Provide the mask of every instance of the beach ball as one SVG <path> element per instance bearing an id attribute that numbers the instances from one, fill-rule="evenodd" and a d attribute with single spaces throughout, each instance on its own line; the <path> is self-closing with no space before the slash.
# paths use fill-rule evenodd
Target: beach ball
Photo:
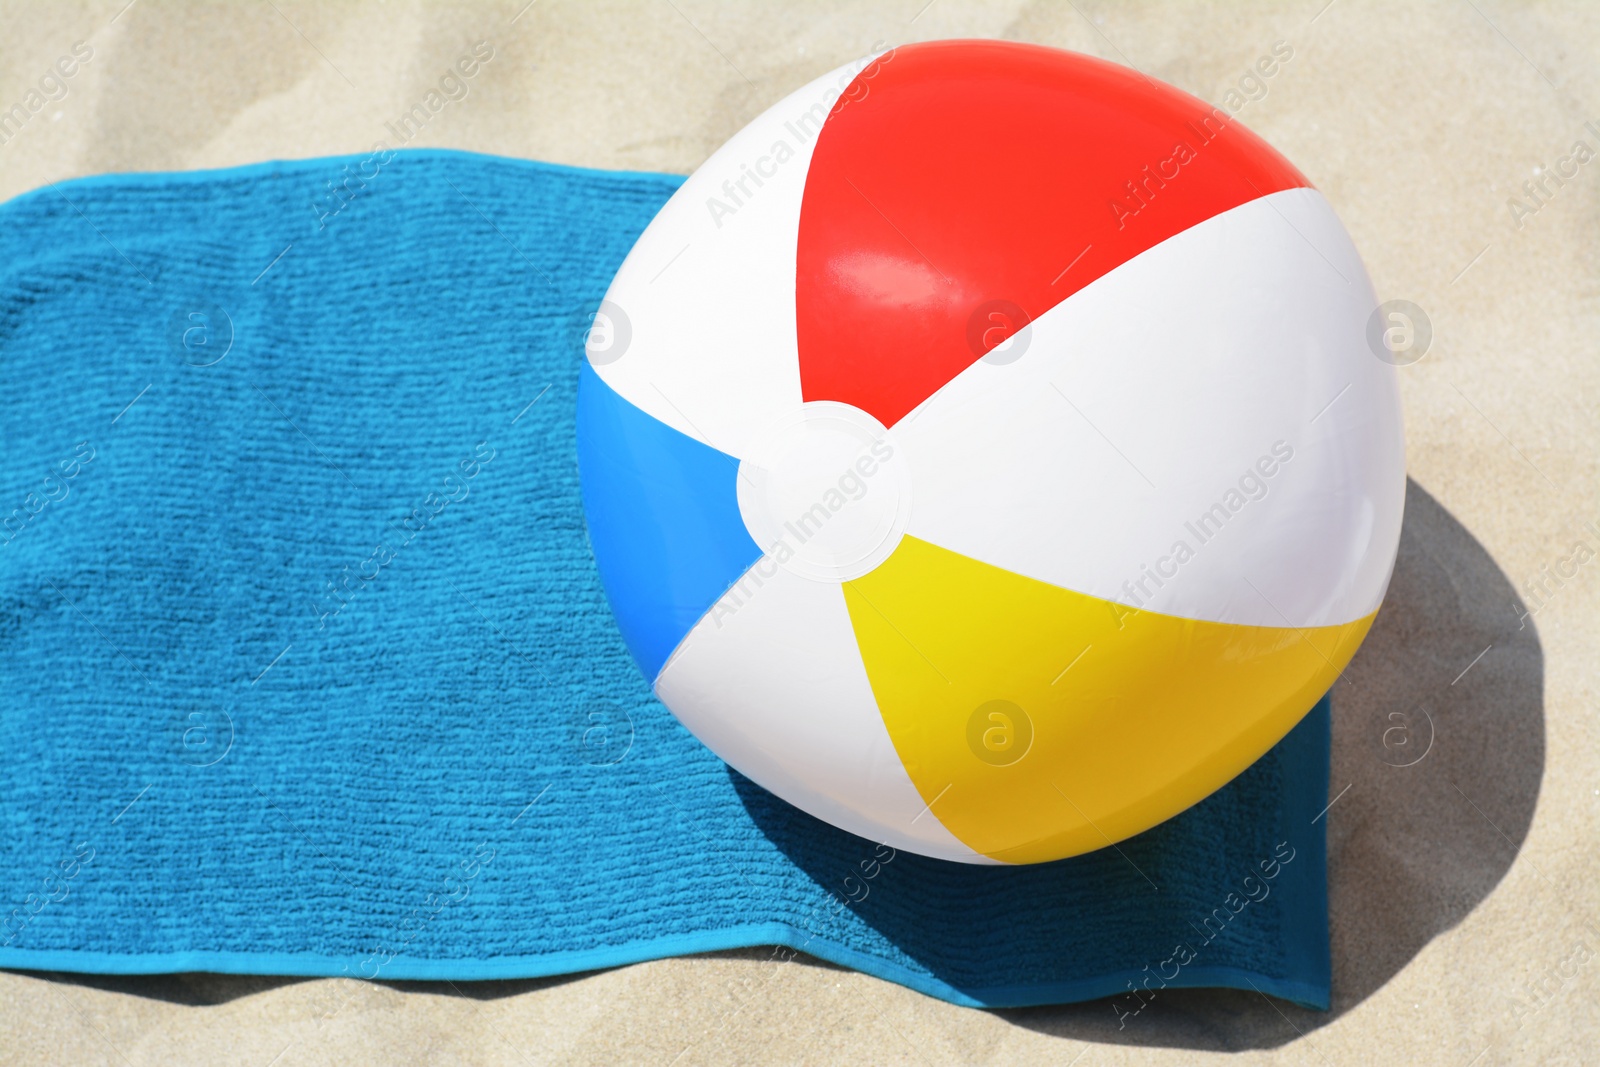
<path id="1" fill-rule="evenodd" d="M 1227 783 L 1280 740 L 1339 678 L 1380 608 L 1397 550 L 1404 493 L 1403 439 L 1395 367 L 1367 342 L 1377 302 L 1357 251 L 1326 200 L 1292 165 L 1231 115 L 1134 71 L 1084 56 L 1013 42 L 955 41 L 900 46 L 818 78 L 750 122 L 684 182 L 632 247 L 587 329 L 578 400 L 579 468 L 589 539 L 623 639 L 656 694 L 684 726 L 740 774 L 819 819 L 878 843 L 956 862 L 1017 864 L 1049 861 L 1109 846 L 1177 814 Z"/>

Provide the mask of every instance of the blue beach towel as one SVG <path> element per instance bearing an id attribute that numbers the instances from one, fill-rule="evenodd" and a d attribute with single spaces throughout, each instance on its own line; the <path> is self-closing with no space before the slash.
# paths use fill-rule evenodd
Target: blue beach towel
<path id="1" fill-rule="evenodd" d="M 205 971 L 452 980 L 540 976 L 737 946 L 784 945 L 965 1005 L 1015 1006 L 1119 995 L 1108 1007 L 1126 1018 L 1164 986 L 1250 986 L 1311 1006 L 1329 1004 L 1324 827 L 1329 747 L 1327 701 L 1256 766 L 1198 807 L 1118 847 L 1054 864 L 1001 870 L 948 864 L 886 849 L 816 822 L 733 773 L 673 720 L 634 668 L 605 603 L 584 533 L 574 449 L 575 388 L 587 318 L 631 243 L 681 180 L 434 151 L 253 166 L 221 172 L 100 177 L 47 187 L 0 206 L 0 753 L 0 966 L 119 973 Z"/>

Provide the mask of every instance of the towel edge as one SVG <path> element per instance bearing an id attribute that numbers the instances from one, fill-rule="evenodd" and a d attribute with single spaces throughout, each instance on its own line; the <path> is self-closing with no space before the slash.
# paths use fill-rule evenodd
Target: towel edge
<path id="1" fill-rule="evenodd" d="M 543 978 L 580 974 L 679 956 L 767 946 L 787 947 L 960 1006 L 985 1009 L 1028 1008 L 1087 1001 L 1120 994 L 1143 972 L 1127 969 L 1068 982 L 961 989 L 935 978 L 815 937 L 782 923 L 763 923 L 654 939 L 627 945 L 535 955 L 449 960 L 397 957 L 371 974 L 362 974 L 362 963 L 316 953 L 248 953 L 200 950 L 171 953 L 130 954 L 77 950 L 0 949 L 0 969 L 110 975 L 144 975 L 198 972 L 390 981 L 474 981 Z M 1197 966 L 1189 969 L 1168 988 L 1231 988 L 1268 993 L 1310 1009 L 1329 1010 L 1329 989 L 1315 984 L 1227 966 Z"/>
<path id="2" fill-rule="evenodd" d="M 374 153 L 364 152 L 290 158 L 275 158 L 221 167 L 186 170 L 119 171 L 77 176 L 43 184 L 0 201 L 0 210 L 16 208 L 51 191 L 58 193 L 106 184 L 120 185 L 210 181 L 220 178 L 239 178 L 271 175 L 316 164 L 321 165 L 366 160 Z M 664 180 L 679 186 L 687 179 L 687 175 L 656 171 L 614 170 L 500 155 L 472 150 L 428 147 L 388 149 L 396 155 L 411 158 L 448 158 L 508 163 L 518 167 L 573 176 L 612 178 L 647 178 Z"/>

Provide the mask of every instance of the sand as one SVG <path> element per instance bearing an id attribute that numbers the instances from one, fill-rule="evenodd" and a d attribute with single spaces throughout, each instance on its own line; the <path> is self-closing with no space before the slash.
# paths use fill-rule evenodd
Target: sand
<path id="1" fill-rule="evenodd" d="M 1330 198 L 1363 252 L 1381 297 L 1415 300 L 1433 321 L 1432 348 L 1402 373 L 1412 483 L 1401 556 L 1385 612 L 1338 690 L 1330 836 L 1335 1009 L 1324 1015 L 1239 992 L 1166 993 L 1121 1032 L 1107 1003 L 1009 1012 L 969 1011 L 814 961 L 772 962 L 760 951 L 658 962 L 574 978 L 461 987 L 196 976 L 109 979 L 0 972 L 0 1062 L 96 1064 L 415 1062 L 506 1063 L 984 1062 L 1069 1064 L 1237 1062 L 1471 1064 L 1592 1062 L 1600 1032 L 1600 779 L 1595 716 L 1600 564 L 1562 564 L 1599 516 L 1600 161 L 1586 164 L 1535 211 L 1513 213 L 1506 201 L 1580 139 L 1600 149 L 1600 7 L 1475 0 L 1394 8 L 1355 0 L 1304 0 L 1294 5 L 898 2 L 850 4 L 504 2 L 496 5 L 108 3 L 0 4 L 0 103 L 9 106 L 80 40 L 94 50 L 57 100 L 0 148 L 0 197 L 62 179 L 106 171 L 186 169 L 363 151 L 463 53 L 484 39 L 496 50 L 466 99 L 450 104 L 413 142 L 601 167 L 688 171 L 756 113 L 801 83 L 884 42 L 976 35 L 1038 41 L 1130 64 L 1218 104 L 1279 41 L 1294 53 L 1238 115 L 1292 158 Z M 1573 574 L 1537 600 L 1522 590 L 1552 569 Z M 320 1025 L 312 1007 L 334 996 L 346 1007 Z"/>

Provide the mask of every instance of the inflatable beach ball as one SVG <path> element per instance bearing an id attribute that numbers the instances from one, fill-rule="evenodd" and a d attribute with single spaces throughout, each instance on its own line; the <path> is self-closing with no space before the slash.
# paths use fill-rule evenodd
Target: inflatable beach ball
<path id="1" fill-rule="evenodd" d="M 623 638 L 658 696 L 686 727 L 737 771 L 805 811 L 860 836 L 930 856 L 973 863 L 1038 863 L 1102 848 L 1163 821 L 1217 790 L 1274 745 L 1333 684 L 1374 620 L 1395 559 L 1405 489 L 1396 370 L 1367 347 L 1375 297 L 1357 252 L 1326 201 L 1291 164 L 1225 112 L 1119 66 L 1051 49 L 1003 42 L 944 42 L 904 46 L 826 75 L 789 96 L 737 134 L 680 187 L 628 254 L 589 329 L 579 392 L 579 460 L 589 537 Z"/>

